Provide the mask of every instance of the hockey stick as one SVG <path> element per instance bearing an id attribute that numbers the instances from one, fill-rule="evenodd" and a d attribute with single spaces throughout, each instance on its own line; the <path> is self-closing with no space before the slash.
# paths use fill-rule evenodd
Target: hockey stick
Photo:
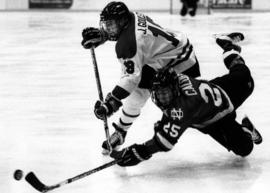
<path id="1" fill-rule="evenodd" d="M 33 172 L 29 172 L 25 177 L 25 180 L 34 188 L 38 191 L 44 193 L 55 189 L 67 184 L 71 183 L 75 181 L 83 178 L 99 171 L 114 165 L 116 164 L 121 160 L 115 160 L 110 162 L 96 168 L 85 172 L 73 177 L 60 182 L 54 185 L 48 186 L 41 182 Z"/>
<path id="2" fill-rule="evenodd" d="M 104 100 L 101 86 L 100 78 L 97 64 L 96 59 L 94 47 L 91 47 L 91 52 L 92 60 L 94 68 L 95 75 L 97 87 L 99 95 L 99 99 L 102 101 Z M 106 137 L 107 142 L 109 149 L 110 154 L 112 150 L 112 149 L 111 145 L 109 141 L 109 137 L 110 137 L 107 118 L 105 115 L 103 122 L 104 120 L 104 126 Z"/>

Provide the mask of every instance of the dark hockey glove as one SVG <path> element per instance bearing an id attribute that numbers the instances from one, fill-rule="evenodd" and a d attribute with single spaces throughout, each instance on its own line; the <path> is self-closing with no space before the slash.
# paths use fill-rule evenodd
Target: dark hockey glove
<path id="1" fill-rule="evenodd" d="M 120 151 L 114 151 L 109 155 L 113 158 L 117 160 L 119 160 L 118 165 L 123 167 L 132 166 L 136 165 L 143 161 L 147 160 L 151 158 L 152 154 L 149 153 L 145 145 L 143 143 L 142 145 L 134 144 Z"/>
<path id="2" fill-rule="evenodd" d="M 109 112 L 107 111 L 109 111 L 107 105 L 103 102 L 99 100 L 97 101 L 96 102 L 94 108 L 94 112 L 96 117 L 99 119 L 104 120 L 105 117 L 108 116 Z"/>
<path id="3" fill-rule="evenodd" d="M 96 101 L 94 109 L 94 112 L 97 118 L 103 120 L 106 116 L 108 117 L 112 115 L 115 112 L 122 106 L 122 102 L 117 98 L 110 93 L 106 96 L 105 102 L 99 101 L 101 100 Z"/>
<path id="4" fill-rule="evenodd" d="M 82 45 L 85 49 L 89 49 L 94 46 L 95 47 L 96 47 L 104 43 L 107 39 L 105 33 L 101 30 L 97 28 L 89 27 L 90 28 L 86 28 L 82 31 L 82 35 L 83 39 L 81 43 Z"/>

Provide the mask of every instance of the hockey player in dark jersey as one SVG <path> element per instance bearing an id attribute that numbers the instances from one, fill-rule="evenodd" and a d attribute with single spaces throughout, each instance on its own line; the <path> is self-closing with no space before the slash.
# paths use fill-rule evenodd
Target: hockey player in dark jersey
<path id="1" fill-rule="evenodd" d="M 245 117 L 240 125 L 236 120 L 236 110 L 247 98 L 252 92 L 254 88 L 254 83 L 249 69 L 240 55 L 241 47 L 235 43 L 244 39 L 243 34 L 236 32 L 225 35 L 220 35 L 216 40 L 217 44 L 224 50 L 223 56 L 225 65 L 228 69 L 229 73 L 225 75 L 209 81 L 199 80 L 190 77 L 176 72 L 172 69 L 168 69 L 158 74 L 153 82 L 152 93 L 153 102 L 164 112 L 162 118 L 154 125 L 155 134 L 153 138 L 143 144 L 135 144 L 120 151 L 115 151 L 110 155 L 114 158 L 120 160 L 118 164 L 121 166 L 132 166 L 150 158 L 154 153 L 161 152 L 166 152 L 172 149 L 180 137 L 188 127 L 195 128 L 204 133 L 209 135 L 228 150 L 233 152 L 237 155 L 244 157 L 250 154 L 253 149 L 253 143 L 258 144 L 262 142 L 262 138 L 259 132 L 255 128 L 247 116 Z"/>
<path id="2" fill-rule="evenodd" d="M 199 65 L 193 49 L 192 45 L 185 34 L 180 31 L 176 34 L 169 30 L 164 28 L 157 24 L 149 17 L 143 14 L 135 12 L 131 12 L 124 3 L 114 1 L 107 4 L 100 14 L 100 28 L 94 28 L 92 27 L 84 29 L 82 33 L 83 39 L 82 44 L 84 48 L 88 49 L 92 47 L 96 47 L 108 41 L 116 41 L 115 49 L 117 57 L 122 66 L 122 75 L 119 82 L 106 97 L 105 102 L 97 101 L 95 105 L 94 111 L 97 118 L 102 119 L 106 116 L 110 116 L 122 106 L 119 121 L 113 124 L 116 130 L 112 135 L 109 140 L 113 148 L 124 143 L 125 137 L 128 130 L 131 126 L 133 122 L 140 114 L 141 109 L 151 95 L 149 91 L 151 80 L 159 69 L 170 66 L 178 72 L 186 74 L 192 77 L 198 77 L 200 74 Z M 106 143 L 103 143 L 103 148 L 107 149 Z M 122 104 L 123 98 L 126 101 Z"/>

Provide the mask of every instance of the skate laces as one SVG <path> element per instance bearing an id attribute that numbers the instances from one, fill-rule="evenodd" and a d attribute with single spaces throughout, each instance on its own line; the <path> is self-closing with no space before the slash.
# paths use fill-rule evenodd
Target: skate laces
<path id="1" fill-rule="evenodd" d="M 116 131 L 116 132 L 113 133 L 110 138 L 110 142 L 113 146 L 116 145 L 121 145 L 124 141 L 123 137 L 121 133 Z"/>
<path id="2" fill-rule="evenodd" d="M 262 138 L 260 134 L 256 129 L 249 119 L 250 118 L 246 117 L 242 120 L 242 125 L 243 127 L 248 129 L 251 135 L 252 139 L 256 145 L 257 144 L 258 144 L 262 142 Z"/>
<path id="3" fill-rule="evenodd" d="M 241 38 L 240 36 L 236 36 L 232 38 L 231 38 L 233 43 L 237 43 L 243 40 Z"/>
<path id="4" fill-rule="evenodd" d="M 260 136 L 254 127 L 253 130 L 251 134 L 253 142 L 254 141 L 258 141 L 260 138 Z"/>

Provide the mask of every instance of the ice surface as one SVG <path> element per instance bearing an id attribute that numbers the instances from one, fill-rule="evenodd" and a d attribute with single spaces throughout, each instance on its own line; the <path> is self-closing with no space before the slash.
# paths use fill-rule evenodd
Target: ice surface
<path id="1" fill-rule="evenodd" d="M 0 193 L 36 193 L 24 180 L 18 182 L 12 179 L 13 170 L 20 168 L 26 172 L 34 170 L 43 182 L 50 185 L 58 182 L 108 162 L 110 158 L 102 157 L 100 147 L 105 135 L 102 122 L 96 119 L 92 111 L 94 102 L 98 97 L 91 56 L 89 50 L 85 50 L 80 46 L 82 29 L 87 26 L 98 26 L 98 13 L 78 12 L 0 12 Z M 245 159 L 236 156 L 226 150 L 209 137 L 191 129 L 185 133 L 171 152 L 157 154 L 150 160 L 136 167 L 124 169 L 116 166 L 101 171 L 88 177 L 56 190 L 54 192 L 73 193 L 165 193 L 188 192 L 197 193 L 269 193 L 270 163 L 270 133 L 268 129 L 270 122 L 269 88 L 270 82 L 270 38 L 270 13 L 261 13 L 200 15 L 194 18 L 181 18 L 177 15 L 172 16 L 164 13 L 148 13 L 152 18 L 165 27 L 178 31 L 183 31 L 187 33 L 194 47 L 201 65 L 202 78 L 212 78 L 227 72 L 222 62 L 221 51 L 212 38 L 212 34 L 221 32 L 242 31 L 246 36 L 246 40 L 243 44 L 243 55 L 253 74 L 256 86 L 253 94 L 238 111 L 239 121 L 247 113 L 256 126 L 261 132 L 264 138 L 263 144 L 255 147 L 253 153 Z M 114 43 L 107 43 L 96 50 L 102 85 L 104 94 L 110 91 L 117 82 L 120 74 L 120 68 L 114 52 Z M 135 122 L 128 135 L 126 145 L 143 142 L 153 136 L 153 123 L 160 118 L 161 112 L 149 101 L 142 112 L 142 116 Z M 110 121 L 117 119 L 117 114 Z"/>

